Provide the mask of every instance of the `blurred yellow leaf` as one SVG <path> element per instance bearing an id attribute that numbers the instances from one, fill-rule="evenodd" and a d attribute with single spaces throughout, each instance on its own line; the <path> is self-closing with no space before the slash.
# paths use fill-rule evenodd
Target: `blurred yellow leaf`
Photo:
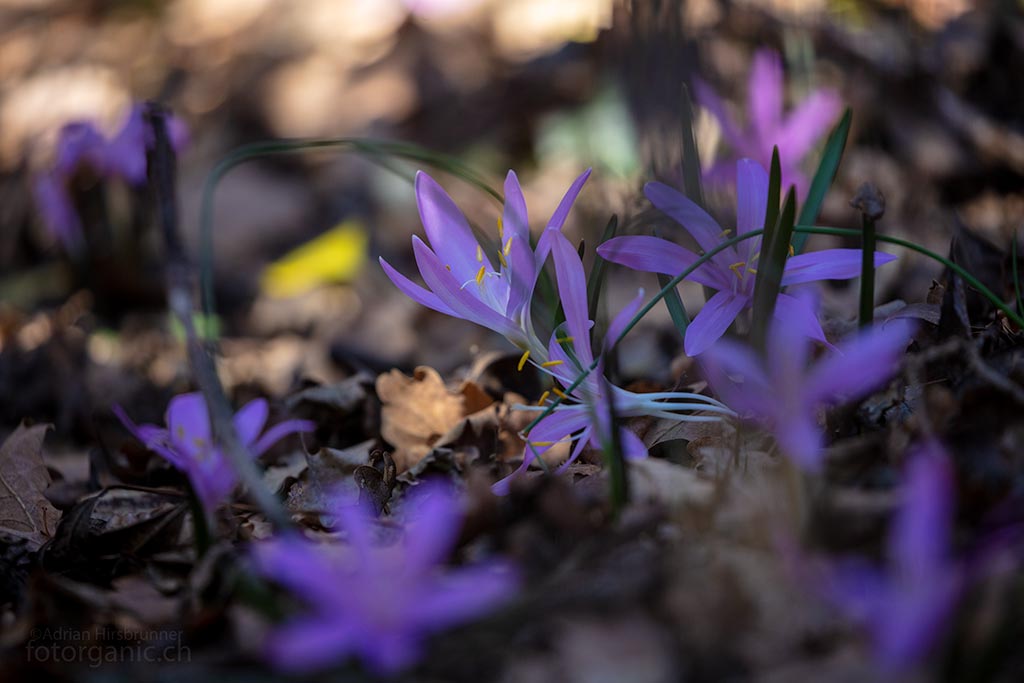
<path id="1" fill-rule="evenodd" d="M 266 268 L 261 279 L 262 292 L 273 298 L 285 298 L 302 294 L 325 284 L 350 281 L 358 274 L 366 259 L 368 236 L 361 222 L 353 220 L 348 220 L 293 250 Z"/>

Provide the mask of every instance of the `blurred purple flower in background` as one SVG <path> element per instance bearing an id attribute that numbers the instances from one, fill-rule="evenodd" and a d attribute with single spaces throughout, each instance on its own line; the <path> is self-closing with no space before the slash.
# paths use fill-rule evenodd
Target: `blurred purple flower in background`
<path id="1" fill-rule="evenodd" d="M 799 198 L 806 197 L 809 182 L 800 169 L 800 162 L 826 132 L 840 110 L 841 102 L 837 93 L 830 89 L 816 89 L 787 116 L 783 114 L 785 95 L 783 67 L 779 54 L 763 48 L 755 53 L 748 81 L 746 127 L 741 127 L 730 114 L 721 98 L 703 81 L 697 80 L 695 84 L 697 99 L 719 122 L 724 137 L 730 148 L 730 156 L 719 160 L 707 171 L 706 176 L 712 182 L 735 182 L 733 163 L 739 158 L 749 157 L 767 167 L 770 163 L 774 146 L 778 145 L 782 174 L 783 188 L 795 183 Z"/>
<path id="2" fill-rule="evenodd" d="M 207 407 L 203 395 L 197 392 L 175 396 L 168 405 L 166 416 L 167 429 L 151 424 L 136 425 L 119 405 L 112 408 L 124 426 L 149 449 L 160 455 L 176 468 L 186 474 L 204 509 L 209 514 L 230 495 L 237 482 L 236 473 L 220 448 L 213 443 Z M 287 434 L 314 431 L 316 424 L 303 420 L 288 420 L 274 426 L 261 436 L 268 416 L 268 403 L 263 399 L 254 399 L 241 408 L 234 416 L 234 425 L 242 444 L 248 448 L 253 457 L 258 457 Z"/>
<path id="3" fill-rule="evenodd" d="M 45 226 L 51 235 L 60 241 L 67 251 L 80 250 L 83 241 L 82 226 L 72 200 L 71 185 L 77 175 L 86 169 L 99 178 L 120 180 L 132 186 L 141 186 L 147 178 L 146 151 L 153 146 L 152 134 L 147 127 L 143 115 L 143 105 L 137 104 L 132 107 L 118 132 L 108 140 L 92 122 L 78 121 L 65 125 L 60 132 L 52 166 L 35 178 L 33 190 L 35 200 Z M 168 123 L 172 146 L 178 151 L 187 143 L 187 129 L 180 119 L 172 117 Z"/>
<path id="4" fill-rule="evenodd" d="M 741 312 L 752 305 L 757 263 L 760 256 L 761 237 L 755 237 L 721 251 L 686 278 L 719 291 L 703 305 L 686 330 L 683 349 L 691 357 L 702 353 L 721 337 Z M 605 259 L 637 270 L 676 276 L 698 260 L 698 255 L 670 241 L 650 236 L 624 236 L 611 239 L 598 247 L 597 251 Z M 706 253 L 730 237 L 732 230 L 725 230 L 705 211 L 677 191 L 661 183 L 652 182 L 645 185 L 645 194 L 654 205 L 686 229 Z M 848 279 L 860 275 L 862 252 L 858 249 L 828 249 L 794 256 L 787 259 L 781 285 L 786 286 L 830 279 Z M 749 159 L 737 161 L 737 233 L 741 234 L 763 228 L 767 206 L 769 176 L 761 165 Z M 824 342 L 825 337 L 813 307 L 791 295 L 779 294 L 774 319 L 812 339 Z M 876 251 L 874 263 L 877 267 L 894 260 L 895 256 Z"/>
<path id="5" fill-rule="evenodd" d="M 880 387 L 894 375 L 913 333 L 913 325 L 905 320 L 895 320 L 873 326 L 840 343 L 835 351 L 808 367 L 810 342 L 799 330 L 776 320 L 770 328 L 765 359 L 761 358 L 749 347 L 730 340 L 722 339 L 702 356 L 705 373 L 712 387 L 728 406 L 744 417 L 754 420 L 772 432 L 784 452 L 805 470 L 816 471 L 822 467 L 823 434 L 818 425 L 818 413 L 824 407 L 859 398 Z"/>
<path id="6" fill-rule="evenodd" d="M 416 195 L 419 212 L 430 246 L 414 235 L 412 239 L 417 266 L 429 290 L 415 284 L 381 258 L 380 262 L 387 275 L 401 291 L 418 303 L 450 316 L 467 320 L 497 332 L 521 349 L 543 357 L 545 347 L 534 332 L 530 314 L 530 304 L 539 271 L 548 255 L 539 243 L 536 254 L 531 246 L 527 207 L 515 172 L 509 171 L 505 183 L 505 202 L 503 216 L 499 224 L 499 268 L 495 269 L 490 259 L 476 239 L 465 217 L 451 198 L 431 177 L 421 171 L 416 175 Z M 576 198 L 590 174 L 589 168 L 575 180 L 566 193 L 548 223 L 548 228 L 561 229 Z"/>
<path id="7" fill-rule="evenodd" d="M 457 541 L 461 522 L 459 500 L 448 486 L 430 482 L 418 486 L 410 505 L 409 522 L 401 542 L 388 546 L 374 544 L 374 521 L 363 507 L 336 505 L 335 513 L 350 545 L 346 548 L 318 545 L 291 535 L 255 545 L 254 558 L 258 571 L 284 587 L 305 603 L 308 610 L 273 630 L 267 642 L 268 658 L 281 669 L 303 672 L 323 668 L 355 655 L 378 674 L 395 673 L 417 662 L 426 636 L 486 614 L 513 595 L 517 581 L 511 566 L 499 560 L 456 569 L 441 569 Z"/>
<path id="8" fill-rule="evenodd" d="M 862 560 L 845 560 L 832 567 L 826 580 L 825 595 L 853 619 L 870 629 L 877 659 L 886 669 L 912 666 L 926 655 L 948 626 L 964 584 L 964 573 L 949 553 L 955 501 L 954 478 L 948 457 L 939 443 L 930 440 L 918 446 L 908 458 L 901 506 L 889 532 L 885 566 L 880 568 Z"/>

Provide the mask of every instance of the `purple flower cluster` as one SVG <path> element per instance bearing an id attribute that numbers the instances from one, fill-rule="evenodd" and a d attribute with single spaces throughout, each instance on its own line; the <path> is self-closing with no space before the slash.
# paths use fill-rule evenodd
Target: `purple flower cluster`
<path id="1" fill-rule="evenodd" d="M 170 401 L 166 413 L 166 428 L 150 424 L 136 425 L 120 406 L 114 406 L 113 410 L 124 426 L 149 449 L 166 459 L 172 466 L 186 474 L 206 513 L 211 515 L 218 505 L 227 499 L 237 484 L 237 475 L 220 447 L 214 443 L 206 402 L 200 392 L 177 395 Z M 268 415 L 268 403 L 263 399 L 255 399 L 244 406 L 235 414 L 233 422 L 240 440 L 254 458 L 262 454 L 283 437 L 293 433 L 314 431 L 315 426 L 312 422 L 301 420 L 290 420 L 280 423 L 263 433 Z"/>
<path id="2" fill-rule="evenodd" d="M 73 181 L 82 171 L 88 171 L 100 178 L 119 180 L 135 187 L 145 183 L 147 175 L 146 151 L 153 146 L 152 133 L 145 124 L 142 105 L 133 105 L 119 130 L 109 139 L 90 121 L 78 121 L 66 124 L 60 132 L 52 165 L 36 177 L 33 188 L 35 199 L 45 226 L 51 235 L 60 241 L 66 250 L 73 251 L 81 248 L 83 239 L 81 222 L 74 205 L 71 192 Z M 169 128 L 172 145 L 176 150 L 183 149 L 187 140 L 187 131 L 181 119 L 171 118 Z"/>
<path id="3" fill-rule="evenodd" d="M 456 569 L 443 567 L 458 538 L 461 516 L 458 497 L 447 486 L 428 482 L 418 487 L 409 506 L 408 523 L 401 541 L 390 545 L 375 543 L 376 522 L 363 507 L 337 503 L 333 511 L 348 541 L 347 548 L 318 544 L 291 535 L 258 544 L 253 553 L 257 571 L 290 591 L 305 604 L 306 610 L 277 628 L 267 641 L 267 656 L 277 667 L 291 671 L 318 670 L 356 655 L 377 674 L 393 674 L 416 662 L 429 635 L 476 618 L 509 599 L 516 587 L 516 575 L 511 566 L 499 560 Z"/>

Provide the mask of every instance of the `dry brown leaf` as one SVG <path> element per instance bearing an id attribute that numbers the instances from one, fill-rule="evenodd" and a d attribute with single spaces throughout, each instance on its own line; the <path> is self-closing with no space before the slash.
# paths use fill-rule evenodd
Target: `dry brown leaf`
<path id="1" fill-rule="evenodd" d="M 51 478 L 42 460 L 42 445 L 49 425 L 37 425 L 30 427 L 21 425 L 9 436 L 0 449 L 0 528 L 26 538 L 36 549 L 50 538 L 55 530 L 61 514 L 44 496 L 44 492 L 51 482 Z"/>
<path id="2" fill-rule="evenodd" d="M 449 390 L 438 373 L 432 368 L 422 366 L 416 368 L 411 378 L 396 370 L 378 376 L 375 388 L 382 404 L 382 437 L 395 448 L 393 457 L 400 473 L 417 463 L 466 416 L 484 409 L 493 402 L 475 383 L 466 382 L 457 393 Z"/>
<path id="3" fill-rule="evenodd" d="M 629 478 L 631 499 L 636 502 L 653 502 L 671 509 L 684 505 L 703 506 L 711 503 L 715 492 L 715 484 L 700 476 L 696 470 L 656 458 L 648 458 L 629 463 Z"/>

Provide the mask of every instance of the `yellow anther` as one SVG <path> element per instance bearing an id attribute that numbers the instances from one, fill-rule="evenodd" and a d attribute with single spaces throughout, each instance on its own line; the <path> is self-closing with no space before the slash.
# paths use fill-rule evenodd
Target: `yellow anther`
<path id="1" fill-rule="evenodd" d="M 498 255 L 498 260 L 502 267 L 508 267 L 507 260 L 506 262 L 505 255 L 501 252 L 499 250 Z"/>
<path id="2" fill-rule="evenodd" d="M 551 391 L 562 400 L 566 400 L 570 397 L 557 387 L 553 387 Z"/>
<path id="3" fill-rule="evenodd" d="M 752 263 L 760 258 L 760 252 L 757 252 L 750 260 L 751 264 Z"/>
<path id="4" fill-rule="evenodd" d="M 720 233 L 719 238 L 723 238 L 728 236 L 733 232 L 732 229 L 725 229 Z"/>
<path id="5" fill-rule="evenodd" d="M 552 446 L 557 442 L 551 441 L 530 441 L 530 445 L 534 447 L 548 447 Z"/>
<path id="6" fill-rule="evenodd" d="M 795 250 L 793 246 L 794 245 L 789 245 L 789 251 L 788 249 L 789 255 L 791 257 L 795 255 Z"/>
<path id="7" fill-rule="evenodd" d="M 510 254 L 513 237 L 509 237 L 505 243 L 502 252 L 507 256 Z"/>
<path id="8" fill-rule="evenodd" d="M 574 337 L 570 336 L 560 338 L 556 338 L 557 343 L 569 343 L 574 342 Z"/>
<path id="9" fill-rule="evenodd" d="M 550 391 L 544 391 L 537 403 L 538 406 L 544 405 L 545 401 L 547 400 L 550 395 Z"/>
<path id="10" fill-rule="evenodd" d="M 740 273 L 739 268 L 746 265 L 746 261 L 739 261 L 728 266 L 729 269 L 732 270 L 737 277 L 738 278 L 742 279 L 743 275 Z"/>
<path id="11" fill-rule="evenodd" d="M 563 360 L 550 360 L 541 363 L 541 367 L 546 368 L 554 367 L 563 364 Z"/>
<path id="12" fill-rule="evenodd" d="M 499 238 L 503 238 L 503 233 L 504 229 L 503 224 L 503 217 L 499 216 L 497 220 L 497 225 Z"/>
<path id="13" fill-rule="evenodd" d="M 483 259 L 483 254 L 482 247 L 478 244 L 476 248 L 476 259 L 477 261 L 482 263 Z"/>
<path id="14" fill-rule="evenodd" d="M 754 268 L 748 268 L 747 271 L 749 273 L 754 274 L 756 275 L 758 271 Z"/>
<path id="15" fill-rule="evenodd" d="M 451 272 L 452 269 L 450 265 L 446 264 L 445 263 L 445 267 L 447 271 Z"/>
<path id="16" fill-rule="evenodd" d="M 486 270 L 486 266 L 481 265 L 481 266 L 477 274 L 475 279 L 478 285 L 482 285 Z"/>
<path id="17" fill-rule="evenodd" d="M 519 360 L 517 367 L 517 371 L 522 371 L 530 356 L 530 351 L 526 350 L 522 355 Z"/>

